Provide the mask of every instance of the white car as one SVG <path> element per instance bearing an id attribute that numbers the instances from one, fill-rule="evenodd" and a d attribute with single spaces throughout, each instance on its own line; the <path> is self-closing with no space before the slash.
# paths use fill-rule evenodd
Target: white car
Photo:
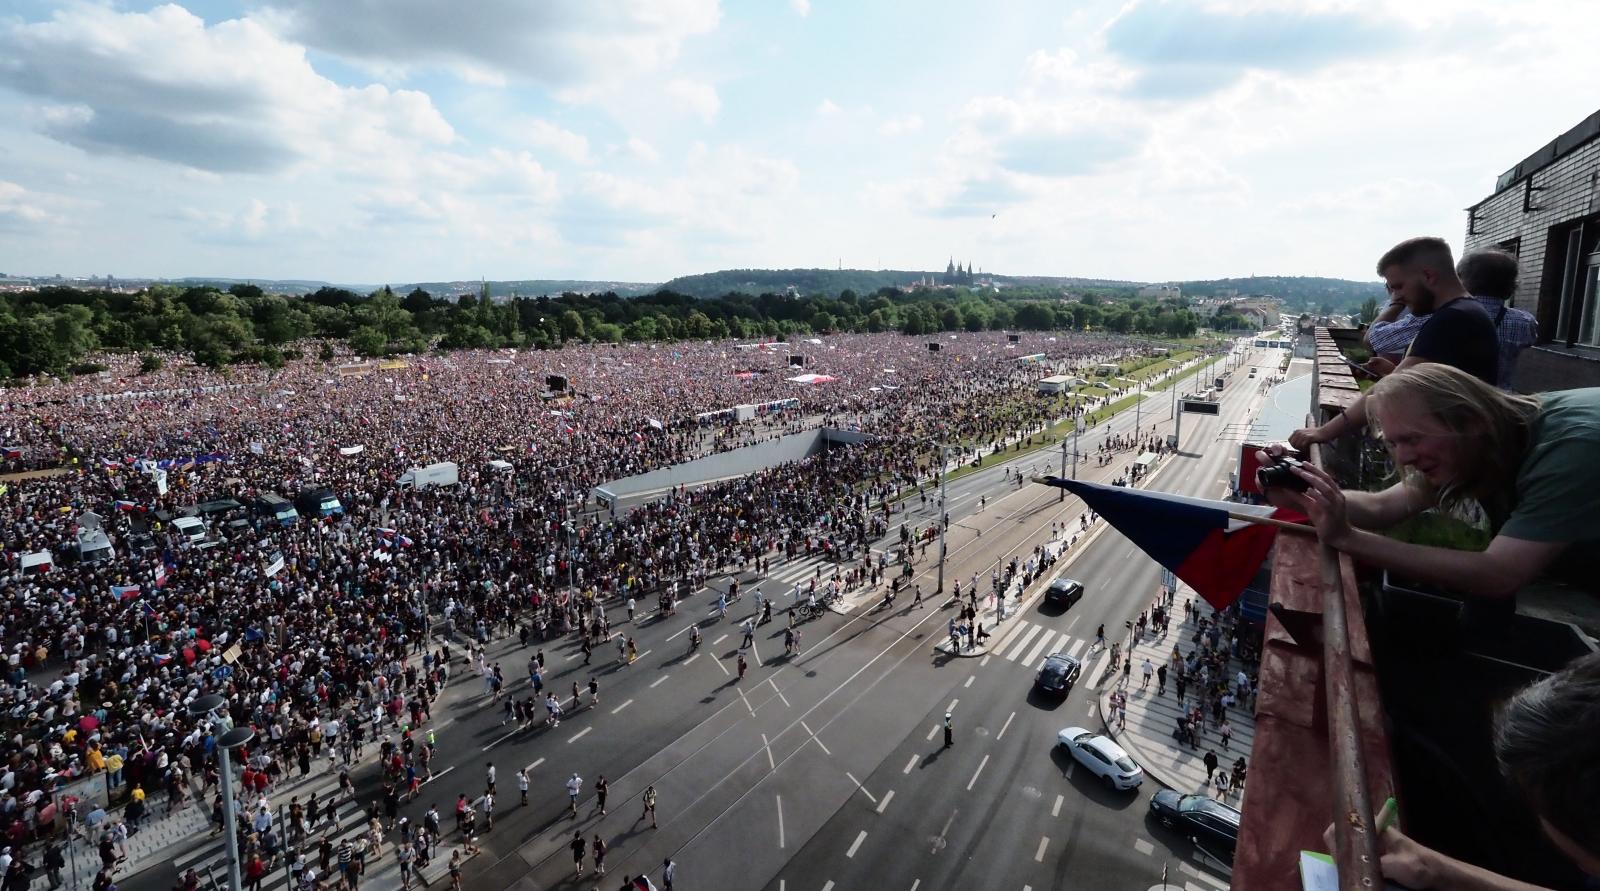
<path id="1" fill-rule="evenodd" d="M 1121 747 L 1108 737 L 1080 727 L 1069 727 L 1058 732 L 1058 744 L 1068 750 L 1075 760 L 1106 782 L 1109 787 L 1116 790 L 1128 790 L 1137 788 L 1142 784 L 1143 771 Z"/>

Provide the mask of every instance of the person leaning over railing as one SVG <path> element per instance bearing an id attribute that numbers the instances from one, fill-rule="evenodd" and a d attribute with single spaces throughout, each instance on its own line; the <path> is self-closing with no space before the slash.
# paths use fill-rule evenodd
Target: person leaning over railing
<path id="1" fill-rule="evenodd" d="M 1594 806 L 1600 792 L 1600 654 L 1592 654 L 1572 662 L 1565 669 L 1519 690 L 1500 711 L 1494 725 L 1494 749 L 1501 771 L 1528 802 L 1549 839 L 1585 873 L 1600 877 L 1600 808 Z M 1544 889 L 1456 859 L 1420 844 L 1390 824 L 1379 837 L 1382 872 L 1385 878 L 1411 889 L 1448 889 L 1452 891 L 1540 891 Z M 1333 844 L 1333 826 L 1323 833 L 1325 844 Z"/>
<path id="2" fill-rule="evenodd" d="M 1574 542 L 1600 542 L 1600 511 L 1594 510 L 1594 493 L 1600 490 L 1600 388 L 1555 391 L 1528 397 L 1507 393 L 1451 366 L 1431 362 L 1396 372 L 1373 385 L 1366 397 L 1379 431 L 1405 478 L 1381 492 L 1343 491 L 1327 472 L 1308 463 L 1293 471 L 1310 485 L 1303 494 L 1278 485 L 1266 488 L 1269 502 L 1307 514 L 1324 543 L 1373 566 L 1462 593 L 1494 598 L 1507 598 L 1555 563 Z M 1465 551 L 1407 543 L 1367 530 L 1387 528 L 1430 508 L 1454 506 L 1470 499 L 1484 507 L 1494 537 L 1483 552 Z"/>

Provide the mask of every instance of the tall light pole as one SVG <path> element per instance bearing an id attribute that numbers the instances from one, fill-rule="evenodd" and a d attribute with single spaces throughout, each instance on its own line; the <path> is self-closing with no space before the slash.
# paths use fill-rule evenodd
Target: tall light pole
<path id="1" fill-rule="evenodd" d="M 216 748 L 219 761 L 219 781 L 222 800 L 225 848 L 228 874 L 228 888 L 232 891 L 242 891 L 241 873 L 237 845 L 237 817 L 234 797 L 230 751 L 245 745 L 254 739 L 255 731 L 248 727 L 232 728 L 224 710 L 227 701 L 219 694 L 209 694 L 195 700 L 188 708 L 190 715 L 208 721 L 209 730 L 214 732 L 218 725 L 228 728 L 217 739 Z"/>
<path id="2" fill-rule="evenodd" d="M 941 442 L 939 471 L 940 479 L 939 508 L 940 515 L 939 522 L 939 553 L 937 586 L 934 594 L 942 594 L 944 589 L 946 546 L 946 531 L 948 523 L 947 482 L 946 464 L 947 460 L 947 446 Z"/>

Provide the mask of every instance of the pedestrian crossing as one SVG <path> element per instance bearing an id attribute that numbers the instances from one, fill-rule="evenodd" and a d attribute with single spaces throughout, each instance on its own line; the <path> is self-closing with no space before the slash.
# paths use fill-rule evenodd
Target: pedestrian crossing
<path id="1" fill-rule="evenodd" d="M 988 648 L 989 654 L 998 654 L 1007 660 L 1033 670 L 1039 668 L 1048 656 L 1058 652 L 1064 652 L 1075 658 L 1085 658 L 1092 642 L 1082 638 L 1075 638 L 1067 634 L 1024 619 L 1016 619 Z"/>
<path id="2" fill-rule="evenodd" d="M 333 822 L 325 819 L 310 827 L 301 848 L 307 852 L 308 863 L 316 863 L 315 845 L 325 834 L 330 836 L 335 845 L 347 837 L 353 842 L 367 828 L 367 814 L 356 800 L 348 799 L 337 805 Z M 173 866 L 180 877 L 192 867 L 201 877 L 203 883 L 209 876 L 216 888 L 226 888 L 227 866 L 225 840 L 221 834 L 209 835 L 198 845 L 173 859 Z M 291 889 L 291 878 L 285 866 L 285 847 L 262 883 L 262 890 Z M 309 791 L 303 802 L 314 792 L 318 800 L 320 811 L 326 798 L 339 792 L 335 781 Z M 276 811 L 273 816 L 275 830 L 286 840 L 287 805 L 282 820 Z M 369 879 L 379 864 L 369 855 L 367 872 Z M 386 838 L 385 851 L 392 851 L 392 846 Z M 293 860 L 292 854 L 287 854 L 288 860 Z"/>

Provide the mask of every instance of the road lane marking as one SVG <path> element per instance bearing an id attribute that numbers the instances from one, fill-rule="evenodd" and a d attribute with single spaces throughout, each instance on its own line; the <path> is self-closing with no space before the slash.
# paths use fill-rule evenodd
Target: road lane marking
<path id="1" fill-rule="evenodd" d="M 947 707 L 946 710 L 947 713 L 953 713 L 957 704 L 959 703 L 959 699 L 957 698 L 951 701 Z"/>
<path id="2" fill-rule="evenodd" d="M 1062 806 L 1064 802 L 1064 795 L 1058 794 L 1054 802 L 1051 813 L 1052 817 L 1059 817 Z"/>
<path id="3" fill-rule="evenodd" d="M 925 738 L 928 741 L 933 740 L 940 730 L 940 725 L 935 724 L 930 730 Z"/>
<path id="4" fill-rule="evenodd" d="M 669 636 L 666 640 L 669 642 L 689 631 L 694 626 L 692 624 Z"/>
<path id="5" fill-rule="evenodd" d="M 1068 654 L 1076 659 L 1086 643 L 1084 639 L 1079 639 L 1074 644 Z"/>
<path id="6" fill-rule="evenodd" d="M 1039 626 L 1029 624 L 1027 633 L 1017 642 L 1015 647 L 1005 654 L 1005 658 L 1011 661 L 1015 661 L 1022 651 L 1041 630 L 1044 630 Z"/>
<path id="7" fill-rule="evenodd" d="M 742 688 L 737 691 L 746 706 L 750 714 L 754 717 L 755 711 L 751 705 Z"/>
<path id="8" fill-rule="evenodd" d="M 980 667 L 986 666 L 989 662 L 992 656 L 992 653 L 986 653 L 980 661 Z"/>
<path id="9" fill-rule="evenodd" d="M 664 682 L 668 679 L 669 675 L 664 675 L 655 681 L 648 686 L 652 689 Z"/>
<path id="10" fill-rule="evenodd" d="M 712 646 L 716 646 L 729 637 L 729 635 L 725 633 L 720 636 L 712 642 Z"/>
<path id="11" fill-rule="evenodd" d="M 1071 779 L 1075 771 L 1076 765 L 1076 761 L 1070 762 L 1064 776 L 1069 780 Z"/>
<path id="12" fill-rule="evenodd" d="M 875 804 L 877 803 L 877 799 L 848 771 L 846 773 L 847 778 L 857 787 L 859 791 Z"/>
<path id="13" fill-rule="evenodd" d="M 634 699 L 629 699 L 611 710 L 612 715 L 619 713 L 633 703 Z"/>
<path id="14" fill-rule="evenodd" d="M 646 657 L 653 653 L 653 650 L 647 650 L 640 654 L 635 658 L 638 660 L 642 660 Z"/>
<path id="15" fill-rule="evenodd" d="M 686 665 L 690 664 L 698 658 L 700 654 L 696 652 L 695 654 L 685 659 L 683 664 Z"/>
<path id="16" fill-rule="evenodd" d="M 832 880 L 828 880 L 822 888 L 821 891 L 831 891 L 834 886 L 834 882 Z"/>
<path id="17" fill-rule="evenodd" d="M 1148 856 L 1152 854 L 1154 850 L 1154 845 L 1143 839 L 1136 839 L 1134 843 L 1134 847 L 1137 852 L 1142 855 Z"/>
<path id="18" fill-rule="evenodd" d="M 1070 633 L 1081 617 L 1081 614 L 1074 617 L 1065 630 L 1066 632 Z"/>
<path id="19" fill-rule="evenodd" d="M 722 670 L 725 675 L 731 676 L 731 672 L 723 663 L 721 659 L 713 658 L 713 664 L 717 665 Z"/>
<path id="20" fill-rule="evenodd" d="M 1041 839 L 1035 855 L 1035 862 L 1043 862 L 1045 852 L 1049 843 L 1049 837 L 1041 837 Z"/>
<path id="21" fill-rule="evenodd" d="M 910 759 L 903 770 L 903 774 L 909 774 L 918 762 L 918 755 L 912 755 Z"/>
<path id="22" fill-rule="evenodd" d="M 964 684 L 963 687 L 970 687 L 975 679 L 975 676 L 969 676 L 969 677 Z"/>
<path id="23" fill-rule="evenodd" d="M 482 747 L 481 751 L 487 751 L 500 743 L 513 736 L 519 731 L 517 730 L 512 730 L 499 738 Z"/>
<path id="24" fill-rule="evenodd" d="M 1001 739 L 1010 725 L 1015 716 L 1016 712 L 1014 710 L 1008 717 L 996 737 L 997 742 Z"/>
<path id="25" fill-rule="evenodd" d="M 990 756 L 984 755 L 967 786 L 966 791 L 971 791 L 976 783 Z"/>
<path id="26" fill-rule="evenodd" d="M 590 727 L 586 727 L 568 740 L 568 744 L 574 743 L 586 735 L 592 730 L 592 726 Z"/>
<path id="27" fill-rule="evenodd" d="M 920 885 L 920 879 L 916 879 L 910 889 L 910 891 L 917 891 Z"/>
<path id="28" fill-rule="evenodd" d="M 1000 653 L 1005 647 L 1009 646 L 1018 633 L 1031 625 L 1027 622 L 1018 620 L 994 641 L 990 649 L 991 653 Z"/>
<path id="29" fill-rule="evenodd" d="M 1095 704 L 1091 702 L 1088 706 L 1087 711 L 1087 715 L 1092 718 L 1096 713 L 1096 708 Z"/>
<path id="30" fill-rule="evenodd" d="M 1025 659 L 1020 663 L 1026 667 L 1032 666 L 1041 655 L 1047 648 L 1056 633 L 1047 629 L 1045 634 L 1041 637 Z"/>
<path id="31" fill-rule="evenodd" d="M 932 846 L 930 852 L 936 854 L 944 844 L 949 830 L 960 810 L 956 809 L 952 813 L 943 827 L 940 834 L 935 838 Z"/>
<path id="32" fill-rule="evenodd" d="M 805 731 L 817 744 L 827 756 L 831 757 L 831 752 L 816 735 L 806 724 L 802 719 L 801 726 Z"/>
<path id="33" fill-rule="evenodd" d="M 768 682 L 771 685 L 779 699 L 784 703 L 785 707 L 792 707 L 784 695 L 782 691 L 777 685 L 774 678 L 769 675 Z"/>
<path id="34" fill-rule="evenodd" d="M 876 810 L 877 814 L 882 814 L 885 810 L 895 794 L 894 790 L 889 790 L 878 803 Z"/>
<path id="35" fill-rule="evenodd" d="M 856 838 L 849 848 L 846 853 L 847 858 L 853 858 L 868 834 L 866 830 L 861 830 Z"/>
<path id="36" fill-rule="evenodd" d="M 769 770 L 775 771 L 776 767 L 772 751 L 766 733 L 762 734 L 763 745 L 769 761 Z"/>
<path id="37" fill-rule="evenodd" d="M 540 757 L 525 768 L 525 771 L 531 771 L 541 765 L 546 760 L 544 757 Z"/>
<path id="38" fill-rule="evenodd" d="M 785 845 L 784 826 L 781 802 L 781 796 L 776 796 L 776 802 L 778 822 L 778 840 L 779 848 L 783 849 Z"/>

